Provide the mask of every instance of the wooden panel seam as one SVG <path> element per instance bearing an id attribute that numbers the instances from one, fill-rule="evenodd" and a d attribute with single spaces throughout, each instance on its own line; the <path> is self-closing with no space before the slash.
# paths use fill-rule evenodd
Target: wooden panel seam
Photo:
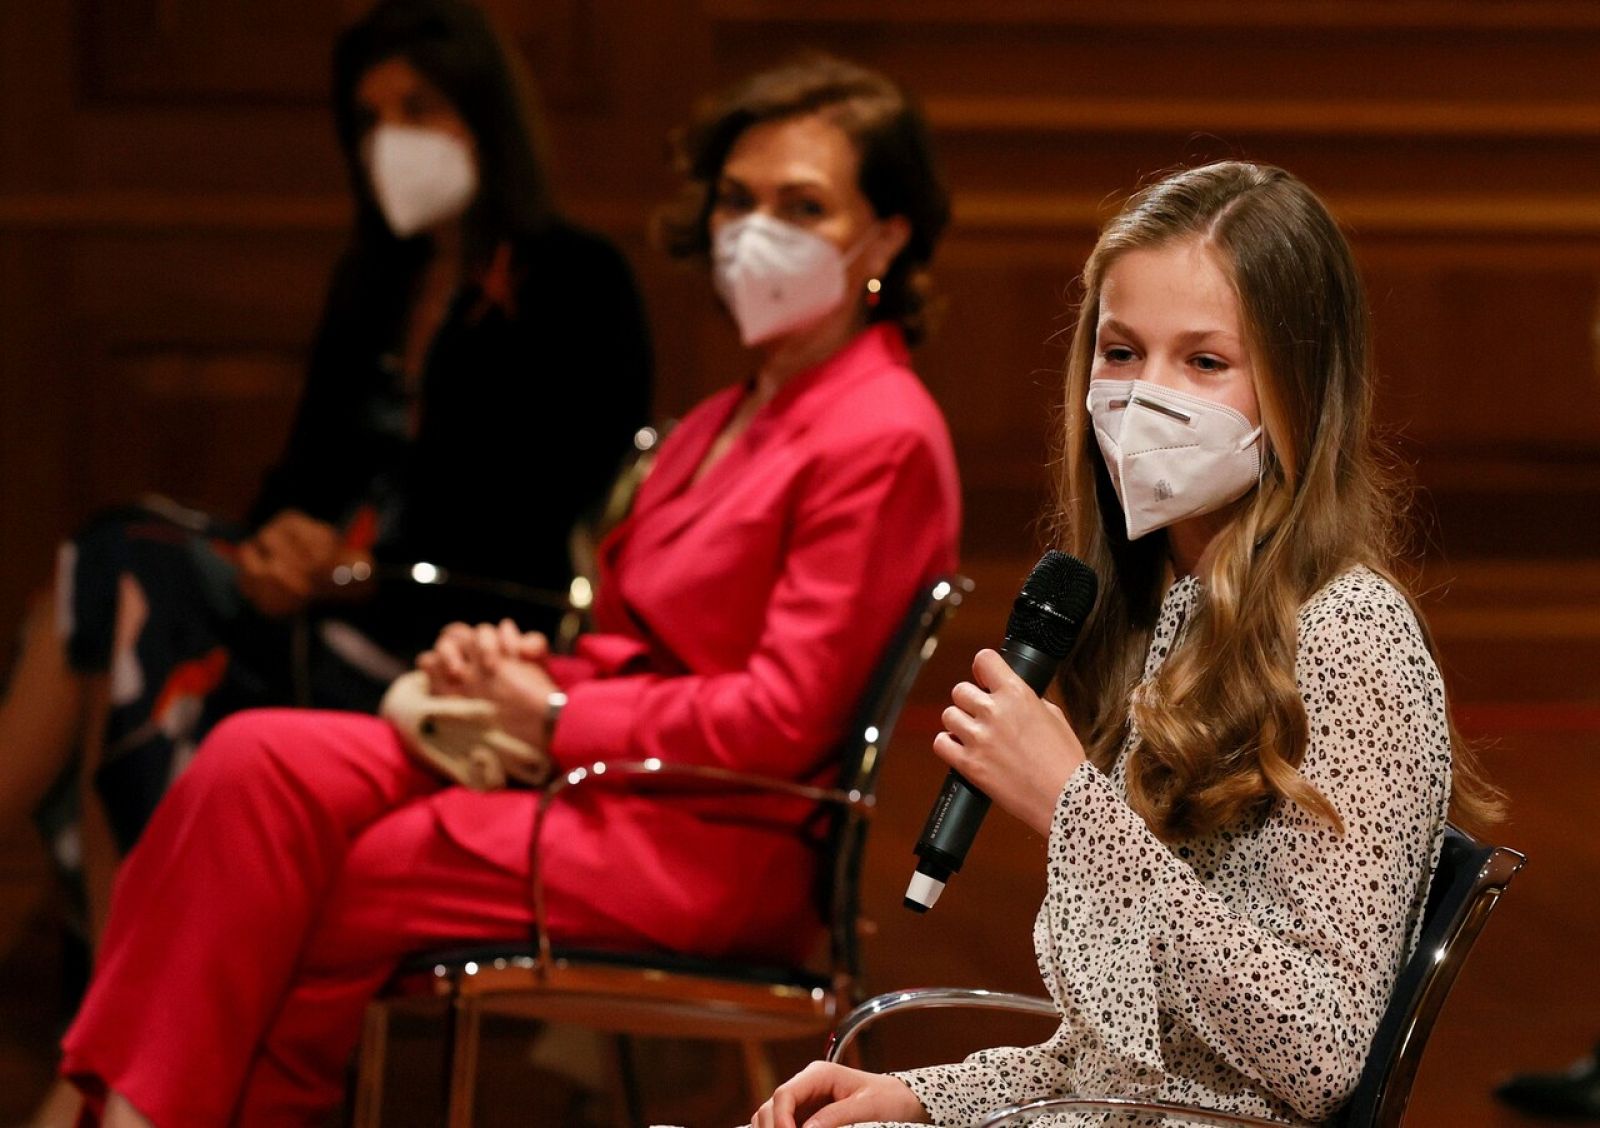
<path id="1" fill-rule="evenodd" d="M 1296 0 L 1145 0 L 1130 4 L 1106 4 L 1097 0 L 1010 0 L 1006 3 L 979 5 L 967 0 L 921 0 L 863 5 L 857 0 L 702 0 L 701 9 L 713 22 L 733 25 L 775 23 L 821 25 L 933 24 L 976 27 L 1015 26 L 1094 28 L 1188 27 L 1371 30 L 1507 31 L 1524 32 L 1600 29 L 1600 7 L 1587 0 L 1494 0 L 1469 5 L 1455 0 Z"/>
<path id="2" fill-rule="evenodd" d="M 0 193 L 0 231 L 30 231 L 109 232 L 157 235 L 170 232 L 223 231 L 264 232 L 291 231 L 343 231 L 351 222 L 351 205 L 346 194 L 288 194 L 215 193 L 66 191 L 62 192 Z M 577 221 L 618 233 L 642 235 L 647 229 L 649 216 L 660 200 L 642 202 L 614 199 L 588 200 L 570 212 Z"/>
<path id="3" fill-rule="evenodd" d="M 223 195 L 62 193 L 58 194 L 0 194 L 0 231 L 109 231 L 143 234 L 203 231 L 340 231 L 349 223 L 348 202 L 343 196 Z M 1456 233 L 1461 235 L 1600 236 L 1600 195 L 1463 192 L 1449 195 L 1420 193 L 1329 195 L 1329 204 L 1340 219 L 1367 234 L 1399 235 Z M 968 236 L 1043 229 L 1092 235 L 1117 206 L 1117 198 L 1058 193 L 965 192 L 955 195 L 954 208 L 960 234 Z M 574 214 L 582 221 L 619 234 L 642 235 L 655 202 L 589 199 Z"/>
<path id="4" fill-rule="evenodd" d="M 1600 136 L 1600 103 L 1575 101 L 1476 102 L 1408 99 L 1236 99 L 1232 100 L 983 96 L 934 96 L 922 100 L 931 124 L 946 132 L 1136 134 L 1200 131 L 1298 136 L 1502 138 L 1567 140 Z"/>
<path id="5" fill-rule="evenodd" d="M 1361 235 L 1380 234 L 1391 236 L 1453 234 L 1461 235 L 1600 236 L 1600 196 L 1465 193 L 1448 196 L 1420 194 L 1327 195 L 1329 206 L 1342 222 L 1358 229 Z M 1119 197 L 1104 198 L 1052 193 L 959 193 L 954 200 L 954 217 L 962 231 L 993 233 L 1021 230 L 1052 230 L 1093 234 L 1118 206 Z"/>

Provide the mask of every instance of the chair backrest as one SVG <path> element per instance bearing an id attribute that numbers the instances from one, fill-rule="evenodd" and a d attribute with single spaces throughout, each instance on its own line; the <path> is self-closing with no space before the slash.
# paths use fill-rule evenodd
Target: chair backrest
<path id="1" fill-rule="evenodd" d="M 575 575 L 594 582 L 597 572 L 596 555 L 599 545 L 606 535 L 629 515 L 642 485 L 652 470 L 662 442 L 675 426 L 676 420 L 668 420 L 659 427 L 645 426 L 634 432 L 631 449 L 620 460 L 617 472 L 605 496 L 576 522 L 569 536 L 569 554 Z"/>
<path id="2" fill-rule="evenodd" d="M 901 710 L 922 668 L 935 651 L 941 627 L 975 585 L 967 577 L 952 575 L 938 578 L 920 593 L 879 661 L 840 748 L 840 788 L 868 800 L 873 799 L 884 751 L 888 748 Z M 858 919 L 861 869 L 868 826 L 868 814 L 856 808 L 834 809 L 826 832 L 824 863 L 819 867 L 818 906 L 829 928 L 832 970 L 859 977 Z"/>
<path id="3" fill-rule="evenodd" d="M 1429 889 L 1422 930 L 1416 950 L 1401 971 L 1369 1051 L 1367 1063 L 1349 1102 L 1333 1122 L 1345 1128 L 1390 1128 L 1401 1122 L 1428 1036 L 1447 995 L 1479 934 L 1510 880 L 1526 861 L 1523 855 L 1507 848 L 1483 845 L 1455 828 L 1447 826 L 1439 862 Z"/>

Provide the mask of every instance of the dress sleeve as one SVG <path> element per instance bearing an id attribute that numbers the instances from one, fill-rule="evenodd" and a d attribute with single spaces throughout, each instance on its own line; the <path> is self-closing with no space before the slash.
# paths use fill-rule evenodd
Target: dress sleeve
<path id="1" fill-rule="evenodd" d="M 1005 1047 L 982 1050 L 962 1062 L 893 1073 L 913 1090 L 933 1124 L 944 1126 L 971 1125 L 997 1109 L 1039 1098 L 1046 1094 L 1063 1094 L 1072 1091 L 1071 1076 L 1055 1037 L 1050 1042 L 1034 1047 Z"/>
<path id="2" fill-rule="evenodd" d="M 1161 1073 L 1158 1014 L 1172 1015 L 1228 1065 L 1256 1081 L 1312 1121 L 1328 1117 L 1353 1090 L 1401 963 L 1411 946 L 1437 852 L 1448 798 L 1450 745 L 1442 684 L 1409 607 L 1393 590 L 1370 575 L 1354 599 L 1338 593 L 1314 601 L 1302 614 L 1297 673 L 1311 735 L 1301 772 L 1340 811 L 1343 835 L 1293 804 L 1279 802 L 1252 836 L 1253 874 L 1229 897 L 1155 837 L 1093 766 L 1080 767 L 1063 792 L 1049 840 L 1048 955 L 1058 1003 L 1081 1051 L 1073 1066 L 1074 1086 L 1085 1092 L 1136 1090 Z"/>
<path id="3" fill-rule="evenodd" d="M 954 499 L 943 486 L 948 476 L 927 436 L 910 431 L 882 437 L 814 466 L 796 511 L 781 571 L 772 590 L 759 640 L 743 668 L 714 674 L 661 675 L 642 672 L 575 682 L 553 740 L 552 755 L 562 764 L 584 763 L 603 756 L 626 755 L 792 777 L 815 770 L 842 728 L 875 663 L 920 584 L 935 571 L 954 565 Z"/>

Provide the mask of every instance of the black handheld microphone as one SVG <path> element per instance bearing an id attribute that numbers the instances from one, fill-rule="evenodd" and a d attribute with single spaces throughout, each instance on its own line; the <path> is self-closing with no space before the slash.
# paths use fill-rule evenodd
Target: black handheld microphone
<path id="1" fill-rule="evenodd" d="M 1091 568 L 1075 557 L 1050 549 L 1034 567 L 1015 600 L 999 655 L 1037 693 L 1044 693 L 1060 662 L 1070 653 L 1096 599 L 1099 581 Z M 959 871 L 991 802 L 989 797 L 951 769 L 914 850 L 919 861 L 903 900 L 906 907 L 922 914 L 934 905 L 951 875 Z"/>

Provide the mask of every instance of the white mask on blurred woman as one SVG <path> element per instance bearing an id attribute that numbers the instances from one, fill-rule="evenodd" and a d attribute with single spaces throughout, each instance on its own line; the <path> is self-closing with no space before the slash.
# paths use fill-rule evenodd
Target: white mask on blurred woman
<path id="1" fill-rule="evenodd" d="M 1133 540 L 1193 516 L 1213 512 L 1247 493 L 1259 481 L 1261 428 L 1234 409 L 1202 398 L 1138 380 L 1093 380 L 1086 399 L 1098 444 L 1124 513 L 1127 537 Z"/>
<path id="2" fill-rule="evenodd" d="M 402 239 L 461 216 L 476 195 L 479 180 L 470 146 L 461 138 L 443 130 L 385 123 L 372 130 L 366 149 L 366 165 L 375 200 L 394 234 Z"/>
<path id="3" fill-rule="evenodd" d="M 746 347 L 758 344 L 810 323 L 838 308 L 846 295 L 848 262 L 860 248 L 846 255 L 827 239 L 808 230 L 756 211 L 724 225 L 715 236 L 713 251 L 714 286 L 732 314 Z"/>

